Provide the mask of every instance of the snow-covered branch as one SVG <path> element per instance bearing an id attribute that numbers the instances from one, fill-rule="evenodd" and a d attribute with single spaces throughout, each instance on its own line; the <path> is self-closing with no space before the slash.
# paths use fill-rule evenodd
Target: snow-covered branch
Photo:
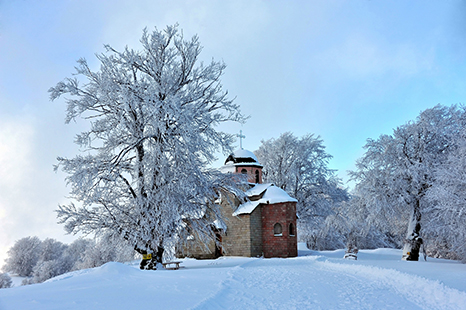
<path id="1" fill-rule="evenodd" d="M 220 78 L 225 68 L 225 63 L 213 61 L 207 65 L 196 63 L 202 49 L 197 36 L 185 41 L 176 26 L 170 26 L 162 31 L 144 29 L 141 41 L 143 49 L 138 52 L 127 47 L 122 53 L 106 44 L 106 53 L 96 55 L 100 63 L 100 71 L 93 72 L 84 59 L 80 59 L 76 68 L 76 77 L 60 82 L 49 90 L 51 99 L 55 100 L 66 94 L 73 97 L 64 99 L 68 105 L 66 122 L 81 117 L 90 121 L 90 129 L 77 136 L 76 143 L 85 149 L 88 154 L 71 159 L 59 158 L 59 167 L 68 174 L 66 180 L 71 187 L 71 198 L 83 203 L 81 208 L 72 204 L 60 207 L 57 211 L 60 223 L 64 223 L 67 232 L 103 233 L 107 231 L 116 232 L 131 243 L 142 253 L 154 253 L 159 251 L 183 230 L 187 217 L 197 214 L 213 214 L 198 218 L 196 229 L 207 230 L 210 223 L 220 215 L 215 204 L 209 202 L 217 195 L 219 175 L 205 168 L 214 160 L 213 154 L 219 149 L 229 151 L 233 136 L 216 130 L 218 124 L 229 121 L 245 121 L 237 105 L 227 98 L 227 92 L 222 90 Z M 85 82 L 80 84 L 77 77 L 83 77 Z"/>

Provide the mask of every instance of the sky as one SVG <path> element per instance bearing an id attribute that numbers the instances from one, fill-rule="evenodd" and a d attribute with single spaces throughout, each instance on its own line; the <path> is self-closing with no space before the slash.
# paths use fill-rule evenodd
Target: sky
<path id="1" fill-rule="evenodd" d="M 49 237 L 70 243 L 75 237 L 65 235 L 62 226 L 57 224 L 55 212 L 57 205 L 67 203 L 68 190 L 63 172 L 53 170 L 57 156 L 72 157 L 79 153 L 79 148 L 73 144 L 74 136 L 86 128 L 86 122 L 80 121 L 64 124 L 66 105 L 62 99 L 50 102 L 47 90 L 66 77 L 70 77 L 79 58 L 86 58 L 93 69 L 98 71 L 98 62 L 94 54 L 104 52 L 103 44 L 108 44 L 119 50 L 127 46 L 138 50 L 143 28 L 160 29 L 178 23 L 186 38 L 198 35 L 203 48 L 201 59 L 207 62 L 213 59 L 223 61 L 228 65 L 221 83 L 249 119 L 245 124 L 228 123 L 219 129 L 235 134 L 241 130 L 245 136 L 243 147 L 252 151 L 257 149 L 261 142 L 289 131 L 299 137 L 309 133 L 321 137 L 328 153 L 333 156 L 329 164 L 349 187 L 347 171 L 354 169 L 354 163 L 364 152 L 363 146 L 368 138 L 376 138 L 413 119 L 422 111 L 438 104 L 448 105 L 465 103 L 466 43 L 466 2 L 457 0 L 437 1 L 385 1 L 379 0 L 329 1 L 264 1 L 260 0 L 216 1 L 212 0 L 138 1 L 64 1 L 0 0 L 0 268 L 8 250 L 19 238 L 35 235 L 42 239 Z M 220 166 L 226 156 L 220 153 L 214 165 Z"/>

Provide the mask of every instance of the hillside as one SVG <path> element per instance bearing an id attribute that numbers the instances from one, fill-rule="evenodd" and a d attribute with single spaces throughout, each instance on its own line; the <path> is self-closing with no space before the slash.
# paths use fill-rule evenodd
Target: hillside
<path id="1" fill-rule="evenodd" d="M 48 310 L 55 309 L 133 309 L 150 307 L 154 309 L 352 309 L 466 309 L 466 265 L 453 261 L 430 259 L 426 262 L 408 262 L 400 260 L 401 251 L 392 249 L 362 250 L 357 261 L 343 260 L 343 250 L 318 252 L 300 249 L 300 257 L 288 259 L 271 259 L 226 257 L 215 260 L 201 260 L 185 259 L 182 264 L 185 268 L 175 271 L 166 270 L 153 272 L 138 270 L 136 261 L 128 264 L 108 263 L 101 267 L 73 272 L 51 279 L 45 283 L 0 290 L 0 310 L 23 309 Z"/>

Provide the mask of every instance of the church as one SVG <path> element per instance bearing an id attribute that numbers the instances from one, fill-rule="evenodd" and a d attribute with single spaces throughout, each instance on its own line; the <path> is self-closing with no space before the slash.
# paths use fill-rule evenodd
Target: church
<path id="1" fill-rule="evenodd" d="M 297 257 L 296 208 L 297 200 L 289 196 L 285 191 L 271 183 L 262 184 L 262 166 L 252 152 L 243 149 L 239 149 L 226 158 L 224 165 L 219 169 L 224 173 L 246 174 L 249 182 L 249 188 L 245 193 L 246 198 L 240 199 L 232 194 L 224 192 L 218 202 L 226 225 L 212 225 L 218 242 L 211 241 L 207 248 L 196 242 L 195 238 L 189 241 L 183 252 L 186 256 L 201 259 L 210 259 L 225 256 L 268 257 Z"/>

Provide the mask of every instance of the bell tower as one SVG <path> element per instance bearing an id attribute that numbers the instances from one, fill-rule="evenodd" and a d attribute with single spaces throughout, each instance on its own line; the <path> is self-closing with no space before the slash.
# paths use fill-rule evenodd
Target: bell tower
<path id="1" fill-rule="evenodd" d="M 223 167 L 220 168 L 222 172 L 238 173 L 247 174 L 248 176 L 248 182 L 252 183 L 261 184 L 262 182 L 262 170 L 263 166 L 259 163 L 255 155 L 251 151 L 242 149 L 238 149 L 233 153 L 228 156 Z"/>

